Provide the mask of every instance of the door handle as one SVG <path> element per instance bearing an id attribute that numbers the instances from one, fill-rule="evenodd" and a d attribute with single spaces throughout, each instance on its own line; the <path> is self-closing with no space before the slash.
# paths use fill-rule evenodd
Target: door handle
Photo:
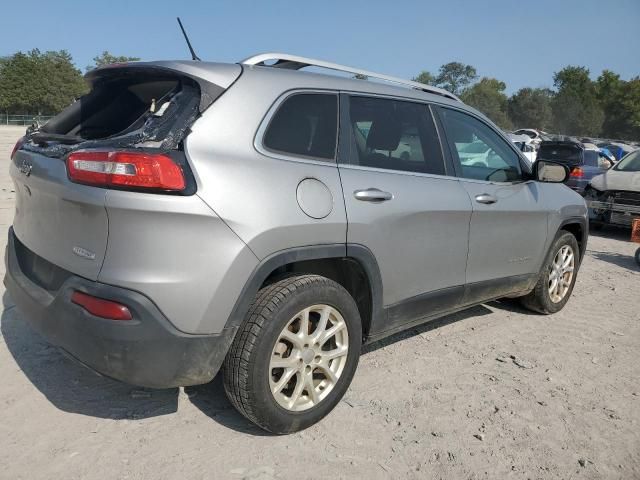
<path id="1" fill-rule="evenodd" d="M 476 196 L 475 199 L 478 203 L 487 204 L 493 204 L 497 202 L 497 198 L 489 194 L 485 193 Z"/>
<path id="2" fill-rule="evenodd" d="M 394 197 L 391 193 L 387 192 L 374 188 L 369 188 L 367 189 L 354 191 L 354 197 L 358 200 L 370 202 L 381 202 L 390 200 Z"/>

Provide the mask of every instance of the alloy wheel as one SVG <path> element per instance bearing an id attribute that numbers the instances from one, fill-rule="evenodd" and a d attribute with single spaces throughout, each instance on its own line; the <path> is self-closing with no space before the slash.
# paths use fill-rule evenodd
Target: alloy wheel
<path id="1" fill-rule="evenodd" d="M 302 411 L 310 409 L 320 403 L 335 387 L 343 371 L 347 361 L 349 342 L 347 325 L 339 311 L 331 306 L 322 304 L 311 306 L 297 313 L 286 325 L 280 333 L 273 348 L 269 365 L 269 377 L 270 389 L 275 399 L 280 406 L 289 411 Z"/>
<path id="2" fill-rule="evenodd" d="M 548 290 L 550 298 L 553 303 L 560 303 L 565 297 L 570 288 L 573 278 L 575 266 L 575 255 L 571 246 L 567 245 L 563 245 L 556 254 L 553 262 L 550 267 L 548 282 Z"/>

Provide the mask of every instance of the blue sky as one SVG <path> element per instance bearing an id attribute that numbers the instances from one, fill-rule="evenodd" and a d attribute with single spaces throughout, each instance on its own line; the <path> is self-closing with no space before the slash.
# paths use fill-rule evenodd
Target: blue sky
<path id="1" fill-rule="evenodd" d="M 552 73 L 569 64 L 587 66 L 595 78 L 605 67 L 618 72 L 625 78 L 640 75 L 640 0 L 524 1 L 485 0 L 412 1 L 282 1 L 260 2 L 211 0 L 155 1 L 117 0 L 104 1 L 32 0 L 27 2 L 9 1 L 3 6 L 0 21 L 0 56 L 36 48 L 43 50 L 67 49 L 82 70 L 97 53 L 108 50 L 115 54 L 138 56 L 145 60 L 187 58 L 188 53 L 174 17 L 181 16 L 199 56 L 205 60 L 234 62 L 258 52 L 280 51 L 318 58 L 407 78 L 426 68 L 435 73 L 441 64 L 455 60 L 474 65 L 481 76 L 492 76 L 505 82 L 510 93 L 524 86 L 552 86 Z"/>

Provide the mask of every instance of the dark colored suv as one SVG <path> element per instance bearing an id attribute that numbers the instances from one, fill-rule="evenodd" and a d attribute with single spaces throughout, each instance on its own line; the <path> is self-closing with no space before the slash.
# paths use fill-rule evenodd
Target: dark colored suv
<path id="1" fill-rule="evenodd" d="M 558 162 L 566 164 L 570 169 L 570 176 L 566 185 L 582 195 L 592 178 L 605 172 L 613 165 L 595 146 L 591 147 L 581 143 L 573 141 L 553 141 L 545 141 L 541 143 L 537 156 L 537 160 L 545 160 Z"/>

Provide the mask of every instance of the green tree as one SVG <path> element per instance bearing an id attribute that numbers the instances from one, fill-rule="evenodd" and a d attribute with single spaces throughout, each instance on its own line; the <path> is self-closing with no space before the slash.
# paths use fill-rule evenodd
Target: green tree
<path id="1" fill-rule="evenodd" d="M 451 62 L 441 66 L 438 74 L 435 80 L 435 85 L 444 89 L 456 95 L 458 95 L 477 78 L 477 73 L 474 67 L 457 62 Z"/>
<path id="2" fill-rule="evenodd" d="M 554 74 L 554 85 L 557 91 L 552 103 L 555 128 L 560 133 L 578 136 L 596 136 L 600 134 L 604 118 L 604 113 L 597 96 L 596 84 L 589 78 L 589 71 L 586 67 L 569 66 Z"/>
<path id="3" fill-rule="evenodd" d="M 483 113 L 499 126 L 504 129 L 511 129 L 511 123 L 507 114 L 508 98 L 504 92 L 506 88 L 505 83 L 496 79 L 492 78 L 483 77 L 479 82 L 461 92 L 461 100 L 467 104 L 477 109 Z"/>
<path id="4" fill-rule="evenodd" d="M 86 71 L 106 65 L 116 63 L 124 63 L 134 61 L 138 61 L 141 59 L 138 57 L 120 56 L 116 56 L 107 51 L 103 51 L 101 54 L 93 58 L 93 64 L 86 67 Z"/>
<path id="5" fill-rule="evenodd" d="M 621 102 L 624 102 L 624 90 L 626 90 L 626 82 L 622 80 L 619 75 L 609 70 L 604 70 L 596 81 L 596 93 L 604 113 L 604 119 L 602 127 L 602 135 L 608 137 L 616 137 L 621 136 L 619 132 L 627 130 L 627 118 L 621 108 Z"/>
<path id="6" fill-rule="evenodd" d="M 605 124 L 607 131 L 606 135 L 613 138 L 617 138 L 629 140 L 636 140 L 640 139 L 640 77 L 636 77 L 628 81 L 622 83 L 620 90 L 616 97 L 617 101 L 613 103 L 611 108 L 607 113 Z"/>
<path id="7" fill-rule="evenodd" d="M 412 78 L 412 81 L 418 82 L 423 84 L 435 86 L 436 82 L 436 80 L 435 76 L 428 71 L 424 71 L 420 72 L 416 77 Z"/>
<path id="8" fill-rule="evenodd" d="M 549 89 L 541 88 L 531 88 L 527 87 L 521 89 L 512 96 L 508 102 L 508 115 L 515 128 L 534 128 L 540 130 L 547 130 L 552 127 L 553 117 L 551 104 L 552 104 L 553 93 Z"/>
<path id="9" fill-rule="evenodd" d="M 79 97 L 87 92 L 88 88 L 80 72 L 74 65 L 70 54 L 64 50 L 41 53 L 37 48 L 26 53 L 20 52 L 5 58 L 0 62 L 0 111 L 15 114 L 38 114 L 48 115 L 57 113 Z"/>

